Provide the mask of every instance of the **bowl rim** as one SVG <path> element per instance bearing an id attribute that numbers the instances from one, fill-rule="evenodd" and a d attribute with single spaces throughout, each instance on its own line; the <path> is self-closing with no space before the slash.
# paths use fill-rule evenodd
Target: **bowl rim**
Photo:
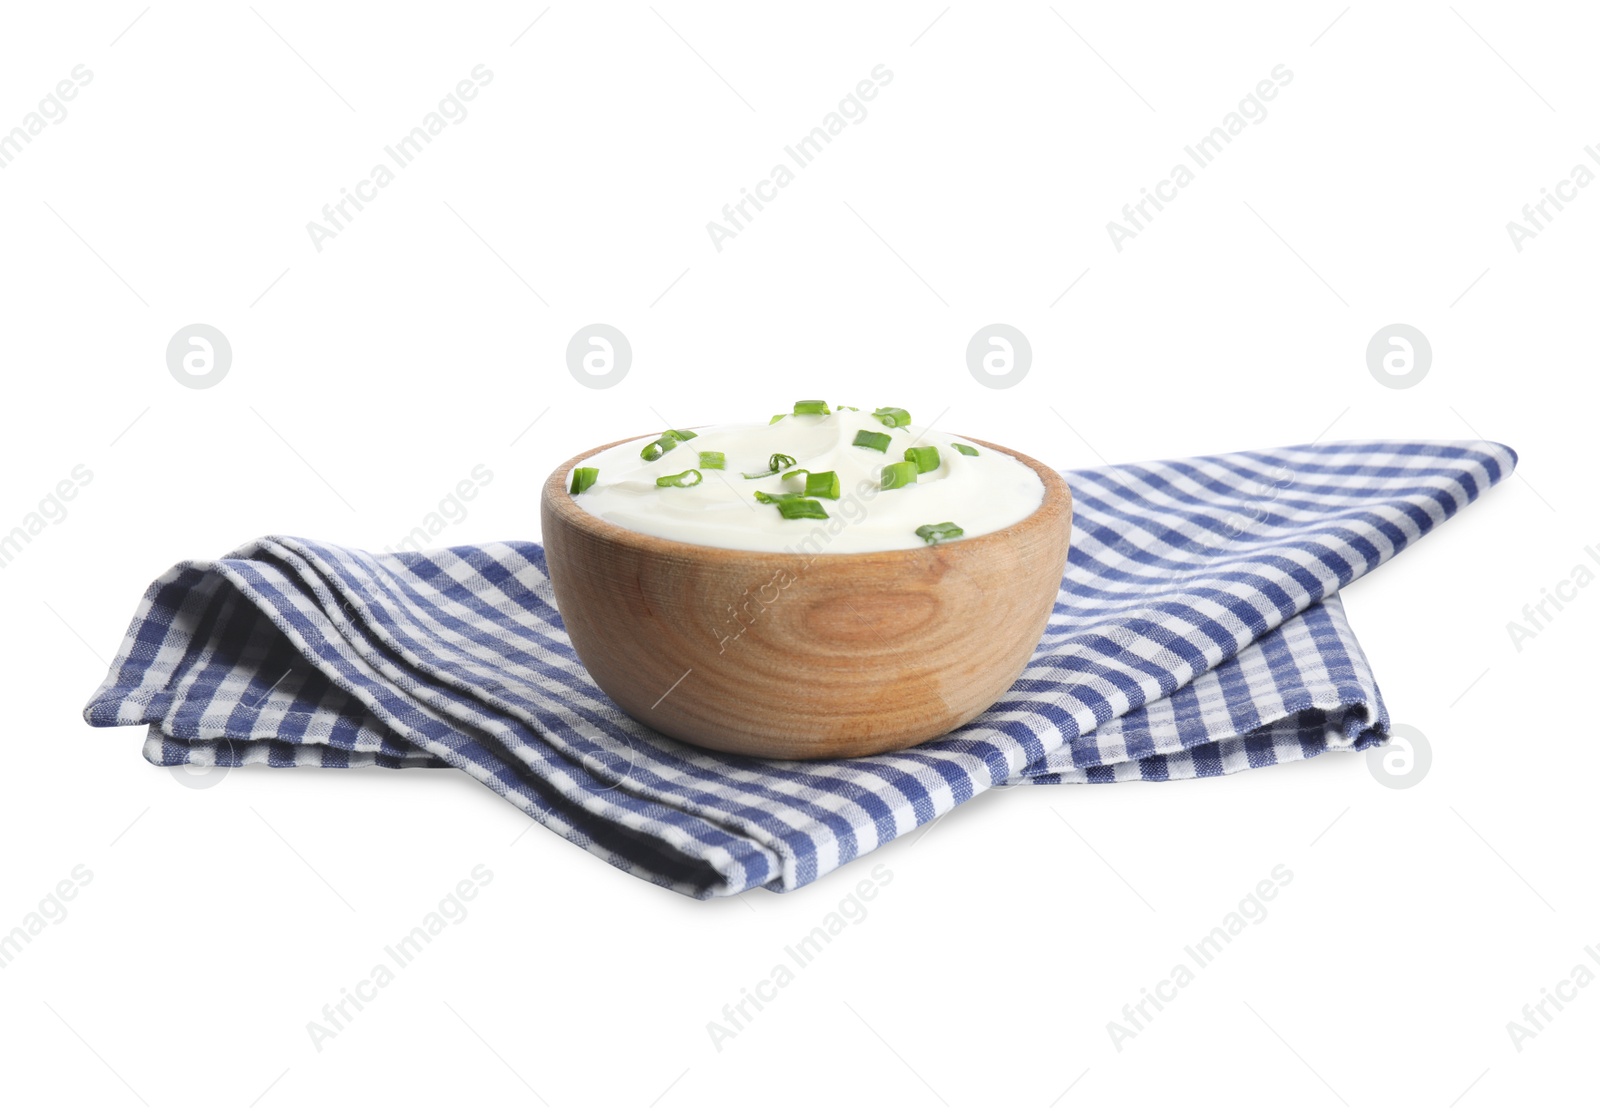
<path id="1" fill-rule="evenodd" d="M 850 562 L 901 561 L 936 550 L 946 553 L 979 547 L 987 540 L 1008 539 L 1023 531 L 1035 529 L 1044 518 L 1064 518 L 1070 531 L 1073 495 L 1061 474 L 1031 457 L 996 443 L 954 432 L 956 438 L 1011 456 L 1038 474 L 1045 488 L 1040 505 L 1017 523 L 968 538 L 899 549 L 801 555 L 782 550 L 755 550 L 685 542 L 644 533 L 606 520 L 580 506 L 568 491 L 569 474 L 583 461 L 616 446 L 652 435 L 644 434 L 621 438 L 575 455 L 557 467 L 546 480 L 542 490 L 542 510 L 557 516 L 567 525 L 610 543 L 654 551 L 661 556 L 687 561 L 733 563 L 803 557 L 808 566 L 816 562 L 835 564 Z M 541 538 L 541 544 L 548 545 L 548 538 Z"/>

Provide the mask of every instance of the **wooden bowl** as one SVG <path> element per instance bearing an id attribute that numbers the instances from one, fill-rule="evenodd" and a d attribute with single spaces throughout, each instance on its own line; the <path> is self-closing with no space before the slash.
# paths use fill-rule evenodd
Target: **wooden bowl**
<path id="1" fill-rule="evenodd" d="M 962 439 L 1010 455 L 1037 472 L 1046 489 L 1041 507 L 1016 525 L 976 537 L 903 550 L 812 555 L 746 551 L 666 540 L 621 527 L 583 510 L 566 491 L 571 470 L 609 445 L 578 455 L 551 473 L 542 494 L 543 542 L 557 605 L 577 655 L 601 689 L 631 716 L 673 738 L 720 751 L 777 759 L 857 758 L 922 743 L 966 723 L 1008 691 L 1037 647 L 1056 599 L 1070 544 L 1071 493 L 1058 473 L 1023 455 L 977 439 Z"/>

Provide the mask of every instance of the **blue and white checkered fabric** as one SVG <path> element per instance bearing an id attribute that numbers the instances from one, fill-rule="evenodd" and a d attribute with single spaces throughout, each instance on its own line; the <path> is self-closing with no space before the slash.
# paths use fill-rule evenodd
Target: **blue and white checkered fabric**
<path id="1" fill-rule="evenodd" d="M 1064 473 L 1076 497 L 1072 553 L 1051 622 L 1029 666 L 1009 693 L 969 725 L 920 747 L 866 759 L 808 763 L 735 758 L 682 745 L 634 722 L 598 690 L 573 653 L 553 601 L 540 546 L 506 542 L 421 553 L 375 554 L 282 536 L 260 539 L 217 561 L 178 564 L 148 589 L 107 679 L 84 710 L 91 725 L 150 725 L 145 754 L 155 764 L 457 766 L 550 828 L 631 874 L 699 898 L 761 886 L 784 892 L 806 884 L 998 784 L 1187 779 L 1379 744 L 1388 730 L 1382 702 L 1336 591 L 1405 548 L 1512 472 L 1516 454 L 1499 444 L 1361 442 L 1253 452 Z"/>

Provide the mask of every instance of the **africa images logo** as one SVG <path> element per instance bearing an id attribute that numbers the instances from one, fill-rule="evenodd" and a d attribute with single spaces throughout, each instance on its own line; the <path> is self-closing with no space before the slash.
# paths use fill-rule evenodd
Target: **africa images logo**
<path id="1" fill-rule="evenodd" d="M 463 79 L 408 133 L 383 149 L 393 166 L 382 162 L 374 165 L 368 176 L 357 182 L 353 191 L 341 186 L 341 198 L 323 207 L 322 216 L 326 224 L 314 220 L 307 223 L 306 228 L 314 249 L 321 254 L 325 241 L 335 238 L 355 218 L 349 207 L 360 213 L 364 208 L 363 203 L 376 201 L 381 190 L 397 180 L 397 171 L 408 168 L 429 144 L 450 125 L 461 123 L 469 115 L 465 102 L 475 100 L 481 90 L 492 82 L 494 74 L 481 63 L 474 67 L 469 78 Z"/>

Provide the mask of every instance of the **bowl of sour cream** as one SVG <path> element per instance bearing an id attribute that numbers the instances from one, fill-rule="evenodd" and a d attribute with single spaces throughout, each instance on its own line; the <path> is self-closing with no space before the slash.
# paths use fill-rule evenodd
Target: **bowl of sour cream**
<path id="1" fill-rule="evenodd" d="M 1012 687 L 1039 642 L 1060 588 L 1070 537 L 1071 493 L 1057 472 L 1019 453 L 981 440 L 922 428 L 901 408 L 857 409 L 804 399 L 770 421 L 663 431 L 615 442 L 576 456 L 553 472 L 542 493 L 543 539 L 558 609 L 576 653 L 601 690 L 634 718 L 677 740 L 725 752 L 781 759 L 858 757 L 923 743 L 972 720 Z"/>

